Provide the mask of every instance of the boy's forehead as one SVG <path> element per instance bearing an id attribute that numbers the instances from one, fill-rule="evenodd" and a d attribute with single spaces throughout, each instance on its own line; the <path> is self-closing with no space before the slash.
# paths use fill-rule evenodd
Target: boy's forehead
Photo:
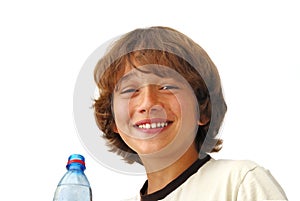
<path id="1" fill-rule="evenodd" d="M 177 80 L 181 80 L 181 81 L 185 80 L 182 75 L 181 75 L 176 71 L 170 67 L 156 64 L 147 64 L 149 65 L 145 65 L 136 67 L 132 67 L 126 66 L 122 76 L 120 76 L 119 82 L 121 82 L 138 79 L 146 79 L 155 76 L 161 78 L 169 78 Z"/>

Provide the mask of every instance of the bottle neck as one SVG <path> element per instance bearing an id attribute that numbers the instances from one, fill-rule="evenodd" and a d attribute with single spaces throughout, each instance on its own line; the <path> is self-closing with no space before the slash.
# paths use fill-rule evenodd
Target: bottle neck
<path id="1" fill-rule="evenodd" d="M 70 170 L 75 170 L 84 172 L 85 168 L 83 165 L 75 163 L 71 163 L 73 164 L 68 165 L 67 169 Z"/>

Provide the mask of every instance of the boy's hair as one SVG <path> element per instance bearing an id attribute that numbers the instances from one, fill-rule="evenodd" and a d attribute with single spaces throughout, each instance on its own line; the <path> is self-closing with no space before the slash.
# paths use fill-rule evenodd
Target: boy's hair
<path id="1" fill-rule="evenodd" d="M 123 76 L 126 64 L 134 68 L 148 64 L 156 64 L 166 66 L 175 70 L 185 78 L 192 88 L 198 101 L 201 121 L 206 124 L 199 126 L 195 139 L 195 144 L 198 151 L 202 153 L 217 152 L 221 149 L 222 140 L 216 138 L 226 112 L 227 108 L 222 91 L 220 79 L 217 69 L 205 51 L 199 45 L 183 34 L 173 29 L 166 27 L 152 27 L 144 29 L 137 29 L 124 35 L 120 39 L 113 43 L 111 47 L 104 56 L 100 59 L 95 68 L 94 74 L 94 78 L 99 90 L 100 97 L 95 100 L 94 107 L 96 121 L 99 127 L 104 132 L 103 136 L 107 141 L 111 151 L 115 152 L 123 157 L 128 163 L 137 162 L 141 163 L 139 156 L 122 140 L 119 134 L 115 133 L 113 129 L 115 126 L 114 116 L 112 108 L 113 100 L 113 93 L 118 80 Z"/>

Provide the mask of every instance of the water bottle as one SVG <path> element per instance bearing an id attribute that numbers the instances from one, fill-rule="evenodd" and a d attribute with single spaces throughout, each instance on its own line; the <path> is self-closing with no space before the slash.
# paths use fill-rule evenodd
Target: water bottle
<path id="1" fill-rule="evenodd" d="M 84 173 L 85 168 L 86 170 L 85 164 L 85 160 L 83 156 L 78 154 L 73 154 L 68 158 L 68 162 L 66 167 L 68 171 L 67 171 L 58 184 L 55 193 L 53 200 L 54 201 L 92 201 L 92 193 L 89 182 L 85 174 Z"/>

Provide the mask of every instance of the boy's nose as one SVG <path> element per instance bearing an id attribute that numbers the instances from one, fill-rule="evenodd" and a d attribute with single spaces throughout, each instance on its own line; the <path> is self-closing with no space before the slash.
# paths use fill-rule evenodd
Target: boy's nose
<path id="1" fill-rule="evenodd" d="M 139 99 L 138 108 L 138 112 L 143 113 L 154 113 L 163 110 L 162 104 L 160 99 L 158 91 L 157 86 L 153 85 L 151 85 L 143 87 L 142 92 L 140 95 Z"/>

